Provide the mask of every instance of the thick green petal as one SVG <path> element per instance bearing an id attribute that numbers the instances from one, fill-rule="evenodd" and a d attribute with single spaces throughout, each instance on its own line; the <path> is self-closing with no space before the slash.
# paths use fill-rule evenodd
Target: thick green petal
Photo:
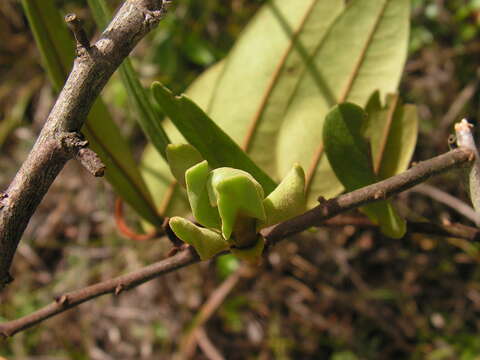
<path id="1" fill-rule="evenodd" d="M 306 208 L 305 183 L 305 174 L 302 167 L 298 164 L 295 164 L 294 166 L 274 191 L 265 198 L 263 202 L 266 216 L 266 221 L 260 224 L 260 228 L 272 225 L 291 218 L 304 212 Z"/>
<path id="2" fill-rule="evenodd" d="M 265 221 L 265 213 L 263 205 L 264 192 L 261 185 L 248 173 L 242 170 L 224 167 L 216 169 L 212 171 L 208 180 L 208 191 L 210 199 L 212 205 L 218 206 L 218 210 L 222 223 L 222 233 L 225 239 L 229 239 L 234 229 L 237 218 L 240 215 L 254 218 Z"/>
<path id="3" fill-rule="evenodd" d="M 202 161 L 202 162 L 193 166 L 186 171 L 185 176 L 187 191 L 190 204 L 194 216 L 197 221 L 205 227 L 220 228 L 221 223 L 217 208 L 210 205 L 209 196 L 207 190 L 207 184 L 210 172 L 210 168 L 207 161 Z"/>
<path id="4" fill-rule="evenodd" d="M 224 240 L 222 236 L 218 233 L 209 229 L 199 227 L 186 219 L 179 217 L 174 217 L 169 220 L 169 225 L 174 232 L 180 239 L 194 247 L 202 260 L 206 260 L 211 258 L 217 254 L 229 248 L 229 244 Z"/>

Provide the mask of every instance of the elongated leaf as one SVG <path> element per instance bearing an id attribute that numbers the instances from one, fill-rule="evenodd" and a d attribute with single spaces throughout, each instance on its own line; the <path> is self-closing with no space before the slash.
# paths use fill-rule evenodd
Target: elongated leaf
<path id="1" fill-rule="evenodd" d="M 102 101 L 98 99 L 93 106 L 86 123 L 82 130 L 89 141 L 91 147 L 102 159 L 106 166 L 105 176 L 122 198 L 126 201 L 144 218 L 154 224 L 160 224 L 161 220 L 154 205 L 150 194 L 139 172 L 135 161 L 127 143 L 116 126 Z M 52 0 L 22 0 L 22 4 L 31 26 L 36 41 L 39 47 L 43 62 L 53 86 L 59 92 L 72 66 L 75 46 L 73 40 Z"/>
<path id="2" fill-rule="evenodd" d="M 346 9 L 336 20 L 319 46 L 314 56 L 314 65 L 318 72 L 315 77 L 307 72 L 296 90 L 287 113 L 279 136 L 276 155 L 280 174 L 286 173 L 294 162 L 299 162 L 307 171 L 307 189 L 310 205 L 314 205 L 319 194 L 328 197 L 336 195 L 341 189 L 341 184 L 335 181 L 324 152 L 322 141 L 322 131 L 325 115 L 334 104 L 348 101 L 364 106 L 373 92 L 378 89 L 382 97 L 387 93 L 396 90 L 402 71 L 407 51 L 409 11 L 410 2 L 394 0 L 353 0 Z"/>
<path id="3" fill-rule="evenodd" d="M 168 165 L 166 164 L 152 145 L 148 145 L 146 148 L 142 157 L 142 172 L 148 187 L 151 191 L 155 201 L 162 215 L 185 215 L 190 211 L 190 207 L 186 198 L 186 192 L 178 185 L 171 173 Z M 223 62 L 219 62 L 201 75 L 186 93 L 195 96 L 198 105 L 203 108 L 207 108 L 210 101 L 215 91 L 216 85 L 223 68 Z M 170 121 L 165 121 L 164 126 L 169 136 L 173 143 L 186 143 L 185 139 Z"/>
<path id="4" fill-rule="evenodd" d="M 138 114 L 137 119 L 142 129 L 146 136 L 163 158 L 166 159 L 166 148 L 169 143 L 169 139 L 161 125 L 161 120 L 163 116 L 153 107 L 146 91 L 138 79 L 138 77 L 128 57 L 122 64 L 119 69 L 122 80 L 130 98 L 134 104 Z M 111 17 L 111 13 L 105 0 L 87 0 L 97 24 L 102 29 L 106 27 Z"/>
<path id="5" fill-rule="evenodd" d="M 159 83 L 154 83 L 152 86 L 153 95 L 163 110 L 190 144 L 194 146 L 213 168 L 228 167 L 244 170 L 253 176 L 262 186 L 268 195 L 276 186 L 275 182 L 256 165 L 238 146 L 231 138 L 227 135 L 193 102 L 184 95 L 176 97 L 166 88 Z"/>
<path id="6" fill-rule="evenodd" d="M 380 180 L 387 178 L 407 170 L 410 161 L 414 151 L 416 143 L 418 131 L 418 119 L 416 106 L 412 105 L 403 105 L 398 94 L 388 94 L 385 106 L 382 106 L 379 93 L 377 90 L 372 96 L 365 109 L 368 114 L 368 121 L 366 127 L 365 133 L 371 144 L 373 162 L 374 170 Z"/>
<path id="7" fill-rule="evenodd" d="M 367 120 L 366 114 L 359 106 L 349 103 L 345 103 L 335 106 L 327 115 L 324 126 L 323 139 L 325 146 L 325 151 L 332 167 L 337 177 L 345 187 L 348 192 L 371 184 L 377 181 L 377 177 L 374 171 L 368 143 L 363 136 L 362 128 Z M 387 200 L 363 206 L 362 210 L 376 223 L 380 225 L 383 232 L 390 237 L 399 238 L 403 236 L 406 230 L 405 222 L 397 215 L 391 204 Z"/>

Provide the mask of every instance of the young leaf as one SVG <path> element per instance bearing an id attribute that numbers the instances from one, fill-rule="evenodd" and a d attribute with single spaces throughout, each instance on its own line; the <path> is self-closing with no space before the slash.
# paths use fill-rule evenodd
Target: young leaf
<path id="1" fill-rule="evenodd" d="M 184 218 L 178 217 L 173 217 L 168 221 L 171 228 L 178 237 L 185 242 L 193 246 L 203 261 L 211 258 L 217 254 L 229 248 L 229 244 L 222 237 L 219 233 L 209 229 L 199 227 Z"/>
<path id="2" fill-rule="evenodd" d="M 86 136 L 92 149 L 99 155 L 106 166 L 105 177 L 112 185 L 117 193 L 137 211 L 140 215 L 151 223 L 160 225 L 162 221 L 156 210 L 148 190 L 139 172 L 135 161 L 127 143 L 114 123 L 101 99 L 98 99 L 93 106 L 82 131 Z M 37 44 L 54 89 L 60 91 L 69 72 L 73 62 L 75 45 L 72 38 L 53 1 L 49 0 L 22 0 L 22 4 L 28 19 Z"/>
<path id="3" fill-rule="evenodd" d="M 380 95 L 377 90 L 369 100 L 365 109 L 368 115 L 368 120 L 366 125 L 365 134 L 371 144 L 372 155 L 374 171 L 380 180 L 393 176 L 407 170 L 416 145 L 418 130 L 418 118 L 416 106 L 412 105 L 403 105 L 398 94 L 388 94 L 385 106 L 381 106 Z"/>
<path id="4" fill-rule="evenodd" d="M 152 85 L 152 90 L 155 98 L 159 104 L 188 142 L 194 146 L 213 168 L 224 167 L 230 167 L 243 170 L 252 175 L 262 186 L 266 193 L 270 193 L 276 186 L 275 182 L 254 163 L 238 146 L 231 138 L 227 135 L 193 102 L 184 95 L 176 97 L 165 87 L 157 82 Z"/>
<path id="5" fill-rule="evenodd" d="M 134 104 L 138 114 L 137 119 L 140 126 L 148 139 L 162 156 L 166 160 L 166 147 L 170 142 L 164 130 L 161 125 L 161 119 L 163 115 L 159 113 L 152 105 L 147 92 L 141 84 L 129 59 L 127 57 L 119 68 L 120 76 L 130 98 Z M 102 29 L 106 27 L 111 16 L 108 6 L 104 0 L 87 0 L 98 26 Z"/>
<path id="6" fill-rule="evenodd" d="M 376 182 L 377 178 L 373 170 L 369 146 L 363 135 L 362 128 L 366 120 L 366 114 L 359 106 L 349 103 L 345 103 L 336 106 L 330 111 L 326 118 L 323 131 L 323 139 L 327 156 L 332 167 L 337 177 L 345 187 L 347 191 L 352 191 Z M 381 201 L 376 203 L 366 205 L 362 209 L 374 222 L 380 225 L 382 231 L 388 236 L 395 238 L 399 238 L 403 236 L 406 230 L 405 222 L 397 215 L 391 204 L 387 201 Z"/>

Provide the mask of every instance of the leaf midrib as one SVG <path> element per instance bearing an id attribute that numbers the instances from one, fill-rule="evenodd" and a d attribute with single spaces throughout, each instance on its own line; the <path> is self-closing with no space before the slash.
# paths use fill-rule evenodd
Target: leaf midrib
<path id="1" fill-rule="evenodd" d="M 339 103 L 345 102 L 353 87 L 354 82 L 358 75 L 361 67 L 366 57 L 367 52 L 370 46 L 376 31 L 382 19 L 388 4 L 390 0 L 385 0 L 384 4 L 379 13 L 376 20 L 374 25 L 371 30 L 354 68 L 344 90 L 341 94 L 338 100 L 338 104 Z M 307 173 L 306 184 L 306 193 L 308 198 L 311 185 L 315 176 L 316 170 L 319 164 L 324 152 L 324 148 L 323 143 L 320 143 L 316 150 L 314 154 L 313 160 L 309 168 L 309 172 Z"/>

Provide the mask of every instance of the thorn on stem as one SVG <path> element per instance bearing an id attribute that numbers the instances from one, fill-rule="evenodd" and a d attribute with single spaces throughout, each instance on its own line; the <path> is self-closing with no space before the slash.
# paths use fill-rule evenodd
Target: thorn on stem
<path id="1" fill-rule="evenodd" d="M 71 31 L 72 31 L 77 42 L 77 48 L 83 48 L 88 51 L 90 48 L 90 42 L 84 30 L 81 22 L 77 15 L 73 13 L 65 15 L 65 21 Z"/>

